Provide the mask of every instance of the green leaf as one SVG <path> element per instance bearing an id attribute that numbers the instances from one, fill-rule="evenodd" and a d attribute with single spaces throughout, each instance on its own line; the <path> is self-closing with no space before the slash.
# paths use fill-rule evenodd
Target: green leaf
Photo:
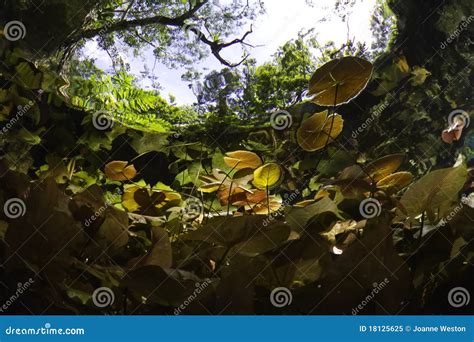
<path id="1" fill-rule="evenodd" d="M 398 213 L 403 217 L 407 217 L 411 219 L 426 211 L 430 218 L 434 218 L 438 208 L 456 200 L 459 192 L 462 188 L 467 179 L 467 170 L 465 165 L 461 165 L 457 167 L 441 169 L 428 173 L 410 187 L 403 195 L 400 202 L 407 214 Z"/>
<path id="2" fill-rule="evenodd" d="M 262 189 L 270 188 L 277 184 L 281 177 L 281 169 L 279 165 L 274 163 L 268 163 L 256 169 L 253 174 L 254 179 L 253 183 L 257 188 Z"/>
<path id="3" fill-rule="evenodd" d="M 149 250 L 145 256 L 140 256 L 129 261 L 129 266 L 136 268 L 148 265 L 152 265 L 159 266 L 165 268 L 170 268 L 172 265 L 172 250 L 170 241 L 167 232 L 163 228 L 156 226 L 151 227 L 152 234 L 152 238 L 153 246 Z"/>
<path id="4" fill-rule="evenodd" d="M 210 219 L 204 226 L 183 236 L 184 240 L 202 241 L 220 246 L 229 248 L 233 247 L 233 254 L 239 253 L 252 256 L 260 254 L 277 247 L 289 238 L 290 231 L 289 227 L 283 223 L 274 221 L 269 224 L 264 216 L 243 216 L 241 217 L 218 217 Z"/>
<path id="5" fill-rule="evenodd" d="M 292 229 L 297 232 L 302 233 L 310 222 L 314 220 L 319 216 L 327 213 L 332 214 L 335 218 L 344 219 L 340 214 L 336 204 L 328 197 L 324 197 L 315 203 L 307 206 L 303 208 L 289 207 L 286 209 L 285 216 L 286 220 Z"/>

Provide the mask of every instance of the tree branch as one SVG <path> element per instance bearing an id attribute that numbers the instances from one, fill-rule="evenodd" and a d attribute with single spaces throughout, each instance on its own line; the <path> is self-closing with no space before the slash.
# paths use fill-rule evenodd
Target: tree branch
<path id="1" fill-rule="evenodd" d="M 85 30 L 80 34 L 79 39 L 89 39 L 101 34 L 105 34 L 129 29 L 142 26 L 157 25 L 181 27 L 185 25 L 185 21 L 194 16 L 196 12 L 200 10 L 209 0 L 205 0 L 198 3 L 188 11 L 177 17 L 173 18 L 162 16 L 156 16 L 145 18 L 114 22 L 115 23 L 108 23 L 101 27 L 93 29 Z"/>
<path id="2" fill-rule="evenodd" d="M 99 28 L 84 30 L 75 38 L 66 44 L 66 46 L 72 45 L 83 39 L 89 39 L 99 35 L 122 31 L 142 26 L 157 25 L 180 27 L 185 29 L 189 32 L 193 32 L 196 36 L 197 40 L 209 46 L 213 55 L 224 65 L 230 67 L 235 67 L 240 65 L 247 60 L 248 55 L 245 55 L 243 59 L 237 63 L 231 63 L 221 56 L 221 52 L 223 49 L 236 44 L 251 45 L 245 42 L 246 37 L 253 32 L 252 27 L 241 37 L 228 42 L 211 41 L 202 31 L 195 26 L 187 24 L 186 21 L 194 16 L 209 0 L 204 0 L 196 3 L 196 5 L 178 17 L 172 18 L 164 16 L 158 16 L 129 20 L 123 20 L 107 24 Z M 123 19 L 129 10 L 131 6 L 130 5 L 122 17 Z M 131 5 L 135 1 L 131 1 Z"/>
<path id="3" fill-rule="evenodd" d="M 198 38 L 202 42 L 210 47 L 213 55 L 223 64 L 229 67 L 235 67 L 240 65 L 246 61 L 249 55 L 246 55 L 240 62 L 236 63 L 231 63 L 224 59 L 220 54 L 223 49 L 236 44 L 242 44 L 249 45 L 244 41 L 247 37 L 247 36 L 253 32 L 251 24 L 250 28 L 241 38 L 235 39 L 229 42 L 223 43 L 216 41 L 212 41 L 207 38 L 198 28 L 194 27 L 189 27 L 188 30 L 193 32 Z"/>

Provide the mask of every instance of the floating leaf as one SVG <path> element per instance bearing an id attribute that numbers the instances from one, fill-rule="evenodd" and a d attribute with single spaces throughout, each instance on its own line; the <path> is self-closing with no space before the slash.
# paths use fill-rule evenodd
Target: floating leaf
<path id="1" fill-rule="evenodd" d="M 313 204 L 308 205 L 303 208 L 293 208 L 289 207 L 285 212 L 285 217 L 287 222 L 295 231 L 299 232 L 303 232 L 305 228 L 311 221 L 315 219 L 319 216 L 325 214 L 331 214 L 333 217 L 342 219 L 342 216 L 340 216 L 339 211 L 336 204 L 328 197 L 324 197 L 317 202 Z"/>
<path id="2" fill-rule="evenodd" d="M 170 207 L 179 205 L 181 201 L 181 197 L 178 193 L 170 191 L 153 190 L 134 185 L 126 186 L 122 198 L 122 206 L 130 212 L 140 212 L 145 215 L 156 216 L 160 215 L 165 210 Z"/>
<path id="3" fill-rule="evenodd" d="M 459 192 L 463 187 L 467 178 L 467 169 L 463 164 L 457 167 L 441 169 L 428 173 L 410 187 L 403 195 L 400 201 L 407 213 L 406 215 L 412 219 L 423 212 L 428 211 L 431 216 L 442 206 L 450 203 L 456 201 Z"/>
<path id="4" fill-rule="evenodd" d="M 281 169 L 279 165 L 275 163 L 269 163 L 260 167 L 255 170 L 253 175 L 254 179 L 253 180 L 253 184 L 258 188 L 263 189 L 270 188 L 276 184 L 277 184 L 281 177 Z"/>
<path id="5" fill-rule="evenodd" d="M 293 207 L 299 208 L 303 208 L 311 204 L 315 203 L 315 200 L 313 199 L 310 199 L 306 200 L 300 201 L 294 204 Z"/>
<path id="6" fill-rule="evenodd" d="M 245 255 L 254 256 L 266 252 L 279 246 L 288 239 L 290 232 L 289 226 L 279 221 L 275 221 L 267 222 L 265 217 L 259 216 L 243 216 L 239 217 L 218 217 L 210 219 L 204 226 L 183 236 L 183 240 L 203 241 L 232 249 L 232 254 L 240 253 Z"/>
<path id="7" fill-rule="evenodd" d="M 153 245 L 148 251 L 146 255 L 134 258 L 129 261 L 128 266 L 134 269 L 145 266 L 150 265 L 161 266 L 159 267 L 170 268 L 172 265 L 172 249 L 168 234 L 162 227 L 156 226 L 151 227 L 152 237 L 152 241 Z"/>
<path id="8" fill-rule="evenodd" d="M 233 198 L 234 195 L 237 195 L 243 191 L 250 192 L 245 187 L 249 181 L 253 178 L 253 174 L 242 175 L 241 178 L 237 171 L 234 175 L 234 178 L 230 178 L 226 173 L 218 169 L 214 169 L 211 175 L 202 175 L 199 177 L 203 184 L 199 189 L 201 191 L 205 193 L 211 193 L 219 191 L 218 195 L 221 205 L 227 205 L 230 200 L 231 202 L 239 200 L 239 198 Z"/>
<path id="9" fill-rule="evenodd" d="M 326 240 L 334 246 L 337 242 L 337 236 L 340 234 L 347 233 L 345 232 L 355 231 L 357 227 L 357 222 L 354 220 L 346 220 L 344 221 L 339 221 L 335 222 L 331 228 L 327 231 L 320 234 Z"/>
<path id="10" fill-rule="evenodd" d="M 333 182 L 333 184 L 339 187 L 340 191 L 345 198 L 359 198 L 364 197 L 367 192 L 373 190 L 369 182 L 363 179 L 354 178 L 356 179 L 343 179 Z"/>
<path id="11" fill-rule="evenodd" d="M 330 143 L 339 136 L 343 128 L 343 118 L 338 114 L 333 114 L 328 117 L 328 111 L 322 111 L 324 112 L 315 113 L 301 124 L 297 131 L 297 141 L 300 147 L 306 151 L 312 152 L 324 148 L 325 145 Z M 329 134 L 330 132 L 330 137 L 328 140 Z"/>
<path id="12" fill-rule="evenodd" d="M 259 232 L 255 234 L 249 239 L 234 246 L 234 252 L 248 256 L 256 256 L 271 250 L 280 245 L 287 240 L 290 234 L 290 227 L 282 222 L 274 221 L 269 224 L 264 232 Z"/>
<path id="13" fill-rule="evenodd" d="M 312 101 L 319 105 L 326 106 L 333 106 L 342 104 L 348 102 L 359 94 L 366 86 L 372 75 L 373 67 L 371 63 L 361 58 L 348 56 L 340 59 L 336 59 L 329 62 L 318 68 L 311 78 L 309 84 L 309 90 L 308 95 L 315 95 Z"/>
<path id="14" fill-rule="evenodd" d="M 105 212 L 105 218 L 98 231 L 92 238 L 95 242 L 94 246 L 99 245 L 111 255 L 113 255 L 126 245 L 129 239 L 128 232 L 128 218 L 127 213 L 112 206 L 107 206 Z"/>
<path id="15" fill-rule="evenodd" d="M 399 168 L 405 158 L 405 154 L 391 154 L 393 155 L 388 155 L 378 159 L 372 162 L 365 167 L 365 172 L 370 175 L 371 179 L 376 182 L 380 181 L 383 178 L 391 174 Z"/>
<path id="16" fill-rule="evenodd" d="M 117 181 L 123 181 L 132 179 L 136 176 L 137 172 L 133 164 L 130 164 L 126 161 L 114 161 L 107 163 L 104 170 L 107 177 L 112 180 Z"/>
<path id="17" fill-rule="evenodd" d="M 227 166 L 233 169 L 240 170 L 240 169 L 249 168 L 254 169 L 262 165 L 262 161 L 258 155 L 253 152 L 241 150 L 237 151 L 231 152 L 226 153 L 226 156 L 224 157 L 224 161 Z"/>
<path id="18" fill-rule="evenodd" d="M 377 188 L 382 190 L 396 192 L 406 187 L 411 183 L 413 179 L 413 175 L 409 172 L 404 171 L 400 172 L 394 173 L 383 178 L 377 183 Z"/>
<path id="19" fill-rule="evenodd" d="M 281 200 L 279 200 L 273 195 L 267 197 L 266 191 L 262 190 L 252 190 L 245 193 L 244 199 L 232 203 L 233 205 L 238 206 L 244 206 L 246 210 L 247 210 L 254 214 L 261 215 L 266 215 L 270 213 L 278 211 L 281 207 Z"/>

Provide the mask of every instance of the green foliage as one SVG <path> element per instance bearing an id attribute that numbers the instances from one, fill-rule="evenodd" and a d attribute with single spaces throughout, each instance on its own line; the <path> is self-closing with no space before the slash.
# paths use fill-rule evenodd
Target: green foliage
<path id="1" fill-rule="evenodd" d="M 364 309 L 364 313 L 402 313 L 423 312 L 425 303 L 434 300 L 447 282 L 433 279 L 443 272 L 468 278 L 473 265 L 472 197 L 460 197 L 472 191 L 472 169 L 463 164 L 430 172 L 412 184 L 413 175 L 408 171 L 404 152 L 375 158 L 386 145 L 379 144 L 365 155 L 343 142 L 343 128 L 353 114 L 331 104 L 345 102 L 353 103 L 366 86 L 372 65 L 364 71 L 339 65 L 342 56 L 357 48 L 349 44 L 340 51 L 330 51 L 336 62 L 324 54 L 318 62 L 328 62 L 336 76 L 328 86 L 318 89 L 313 100 L 326 108 L 302 101 L 310 79 L 318 79 L 325 67 L 315 70 L 307 43 L 302 37 L 283 46 L 271 62 L 259 67 L 249 61 L 244 71 L 229 68 L 208 75 L 200 99 L 205 109 L 199 113 L 167 103 L 157 92 L 140 89 L 135 80 L 124 71 L 108 76 L 89 65 L 78 66 L 69 81 L 48 71 L 48 65 L 35 64 L 22 50 L 1 49 L 0 90 L 0 208 L 7 208 L 10 199 L 18 200 L 22 211 L 18 216 L 2 212 L 0 218 L 1 279 L 9 292 L 23 279 L 37 275 L 32 295 L 21 299 L 35 313 L 76 314 L 170 314 L 193 294 L 194 301 L 182 312 L 188 314 L 275 314 L 328 313 L 349 314 L 382 279 L 390 280 L 377 304 Z M 239 130 L 236 137 L 223 136 L 233 148 L 224 148 L 202 135 L 228 126 L 242 128 L 244 123 L 254 131 L 245 135 Z M 285 108 L 302 118 L 277 133 L 266 119 L 272 111 Z M 98 9 L 99 20 L 88 24 L 92 30 L 115 22 L 117 14 L 106 11 L 126 5 L 121 1 L 106 1 Z M 155 10 L 159 14 L 176 15 L 187 2 L 175 1 L 168 5 L 138 2 L 134 10 Z M 285 308 L 271 307 L 269 297 L 273 288 L 287 286 L 293 293 L 293 303 Z M 377 82 L 398 83 L 405 64 L 399 61 L 376 75 Z M 102 308 L 94 305 L 93 290 L 108 286 L 119 299 Z M 103 33 L 101 44 L 111 46 L 115 34 L 134 47 L 140 45 L 133 31 Z M 168 44 L 173 31 L 169 28 L 148 26 L 144 36 Z M 92 121 L 97 112 L 105 112 L 114 125 L 101 130 Z M 362 81 L 349 88 L 342 101 L 332 90 L 362 76 Z M 331 101 L 320 102 L 319 91 L 328 92 Z M 195 133 L 170 136 L 180 127 Z M 375 212 L 363 209 L 363 203 L 375 203 Z M 202 118 L 208 119 L 203 126 L 189 124 Z M 11 307 L 12 313 L 23 313 L 20 305 Z M 253 125 L 260 120 L 268 124 L 263 128 Z M 207 284 L 196 296 L 196 285 Z M 210 19 L 217 13 L 205 11 Z"/>
<path id="2" fill-rule="evenodd" d="M 186 109 L 171 105 L 156 92 L 152 91 L 144 90 L 138 87 L 133 77 L 123 71 L 113 76 L 101 74 L 92 76 L 86 79 L 81 76 L 71 78 L 72 86 L 67 90 L 71 96 L 71 103 L 82 110 L 93 112 L 103 111 L 110 113 L 111 118 L 122 123 L 128 127 L 148 132 L 162 132 L 169 131 L 173 125 L 192 122 L 197 117 L 195 113 Z"/>

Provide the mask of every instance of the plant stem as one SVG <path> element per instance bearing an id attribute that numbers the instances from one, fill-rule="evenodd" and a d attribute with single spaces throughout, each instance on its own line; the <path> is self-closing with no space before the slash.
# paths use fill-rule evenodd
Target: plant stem
<path id="1" fill-rule="evenodd" d="M 231 199 L 232 189 L 233 182 L 231 182 L 229 190 L 229 194 L 227 200 L 228 201 L 227 206 L 227 211 L 226 215 L 228 216 L 229 214 L 231 202 L 230 197 Z"/>
<path id="2" fill-rule="evenodd" d="M 419 234 L 418 245 L 420 247 L 422 243 L 422 236 L 424 224 L 425 218 L 425 212 L 422 213 L 421 221 L 421 225 Z"/>
<path id="3" fill-rule="evenodd" d="M 214 274 L 218 275 L 217 274 L 220 270 L 225 262 L 229 253 L 231 249 L 231 247 L 227 247 L 222 257 L 217 264 L 215 268 L 214 273 Z"/>
<path id="4" fill-rule="evenodd" d="M 335 116 L 335 110 L 337 102 L 338 84 L 336 84 L 335 95 L 334 100 L 334 104 L 333 106 L 331 116 L 332 114 L 331 121 L 329 132 L 327 135 L 327 137 L 326 141 L 316 165 L 315 168 L 316 171 L 322 159 L 322 156 L 325 149 L 329 143 L 329 139 L 330 140 L 334 122 Z M 323 125 L 323 132 L 324 130 L 324 123 Z"/>
<path id="5" fill-rule="evenodd" d="M 268 218 L 270 218 L 270 207 L 269 192 L 269 188 L 267 183 L 266 188 L 266 201 L 268 212 Z"/>

